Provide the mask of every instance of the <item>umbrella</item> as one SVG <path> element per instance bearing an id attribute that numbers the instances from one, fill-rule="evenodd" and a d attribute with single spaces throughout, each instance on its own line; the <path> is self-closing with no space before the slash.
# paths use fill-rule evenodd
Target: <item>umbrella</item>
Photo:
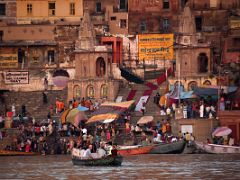
<path id="1" fill-rule="evenodd" d="M 68 114 L 70 110 L 71 109 L 69 109 L 65 110 L 62 114 L 60 118 L 61 120 L 62 125 L 63 124 L 66 123 L 66 117 Z"/>
<path id="2" fill-rule="evenodd" d="M 141 117 L 137 123 L 138 124 L 146 124 L 153 121 L 153 116 L 144 116 L 142 117 Z"/>
<path id="3" fill-rule="evenodd" d="M 110 123 L 116 119 L 107 119 L 102 122 L 105 124 Z"/>
<path id="4" fill-rule="evenodd" d="M 79 122 L 82 120 L 83 120 L 87 119 L 84 112 L 83 111 L 79 111 L 77 108 L 73 108 L 75 109 L 70 110 L 66 117 L 66 122 L 68 122 L 74 125 L 74 126 L 78 126 Z"/>
<path id="5" fill-rule="evenodd" d="M 77 109 L 80 111 L 88 111 L 89 109 L 89 108 L 79 105 L 78 105 Z"/>
<path id="6" fill-rule="evenodd" d="M 211 134 L 214 136 L 225 136 L 229 135 L 232 131 L 230 128 L 226 127 L 219 127 Z"/>

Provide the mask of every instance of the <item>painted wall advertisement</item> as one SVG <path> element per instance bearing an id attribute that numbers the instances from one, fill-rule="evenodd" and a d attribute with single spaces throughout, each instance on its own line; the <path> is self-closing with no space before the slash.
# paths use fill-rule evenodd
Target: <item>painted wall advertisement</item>
<path id="1" fill-rule="evenodd" d="M 5 72 L 5 77 L 4 75 L 5 80 L 5 84 L 28 84 L 29 82 L 29 72 L 27 71 L 13 71 L 9 72 Z"/>
<path id="2" fill-rule="evenodd" d="M 18 55 L 16 54 L 0 54 L 0 68 L 18 68 Z"/>
<path id="3" fill-rule="evenodd" d="M 174 55 L 173 50 L 174 37 L 173 34 L 141 34 L 143 35 L 138 35 L 138 48 L 139 60 L 147 60 L 145 61 L 154 60 L 173 60 Z"/>

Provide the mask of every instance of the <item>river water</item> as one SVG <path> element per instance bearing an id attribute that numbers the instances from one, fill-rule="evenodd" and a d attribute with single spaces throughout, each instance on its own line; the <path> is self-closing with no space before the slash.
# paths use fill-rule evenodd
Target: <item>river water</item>
<path id="1" fill-rule="evenodd" d="M 206 154 L 193 154 L 163 155 L 145 155 L 125 157 L 121 167 L 95 167 L 73 166 L 70 156 L 66 155 L 55 155 L 44 156 L 0 157 L 0 179 L 43 179 L 47 180 L 54 179 L 74 179 L 83 180 L 92 179 L 124 179 L 240 179 L 240 155 L 236 154 L 233 155 L 229 154 L 224 155 Z"/>

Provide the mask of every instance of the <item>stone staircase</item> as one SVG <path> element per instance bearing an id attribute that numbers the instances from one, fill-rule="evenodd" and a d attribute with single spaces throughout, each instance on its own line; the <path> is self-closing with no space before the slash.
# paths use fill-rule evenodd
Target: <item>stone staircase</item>
<path id="1" fill-rule="evenodd" d="M 152 93 L 149 98 L 146 107 L 146 111 L 145 115 L 154 116 L 154 119 L 160 120 L 165 117 L 160 117 L 159 114 L 160 109 L 158 105 L 154 103 L 154 97 L 158 91 L 161 95 L 162 95 L 166 89 L 167 83 L 168 82 L 164 82 L 157 90 L 153 90 Z M 129 87 L 125 88 L 121 88 L 118 94 L 118 95 L 123 96 L 123 101 L 125 101 L 128 95 L 128 94 L 131 90 L 132 89 L 136 89 L 137 91 L 134 97 L 134 99 L 136 103 L 137 104 L 144 92 L 145 91 L 151 89 L 143 84 L 131 84 L 131 88 Z M 136 124 L 138 120 L 142 117 L 142 113 L 140 112 L 135 112 L 137 111 L 131 113 L 131 122 L 135 124 Z M 154 83 L 155 83 L 153 79 L 152 81 Z"/>
<path id="2" fill-rule="evenodd" d="M 7 92 L 4 94 L 5 100 L 4 104 L 0 104 L 0 108 L 4 109 L 7 108 L 11 110 L 11 106 L 14 102 L 16 110 L 16 114 L 22 113 L 21 112 L 21 106 L 24 104 L 26 106 L 26 110 L 29 116 L 34 117 L 36 121 L 41 121 L 39 120 L 47 119 L 47 115 L 49 111 L 49 107 L 52 103 L 53 107 L 55 107 L 55 102 L 56 98 L 59 98 L 65 101 L 67 98 L 67 91 L 66 89 L 59 91 L 52 90 L 46 91 L 48 102 L 45 105 L 43 102 L 43 91 L 25 92 Z M 65 105 L 68 103 L 64 101 Z"/>

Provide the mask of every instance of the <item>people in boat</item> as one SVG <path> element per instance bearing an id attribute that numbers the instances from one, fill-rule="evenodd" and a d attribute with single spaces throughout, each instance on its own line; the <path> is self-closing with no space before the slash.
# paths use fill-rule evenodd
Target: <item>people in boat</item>
<path id="1" fill-rule="evenodd" d="M 106 156 L 107 153 L 104 147 L 106 145 L 102 142 L 100 142 L 100 146 L 97 150 L 97 155 L 98 153 L 99 158 L 101 158 L 105 156 Z"/>
<path id="2" fill-rule="evenodd" d="M 111 154 L 114 158 L 115 157 L 118 155 L 118 151 L 116 145 L 113 145 L 111 152 Z"/>
<path id="3" fill-rule="evenodd" d="M 93 159 L 92 152 L 91 154 L 92 146 L 93 145 L 89 145 L 87 149 L 85 149 L 85 151 L 83 153 L 82 158 L 87 159 Z"/>

